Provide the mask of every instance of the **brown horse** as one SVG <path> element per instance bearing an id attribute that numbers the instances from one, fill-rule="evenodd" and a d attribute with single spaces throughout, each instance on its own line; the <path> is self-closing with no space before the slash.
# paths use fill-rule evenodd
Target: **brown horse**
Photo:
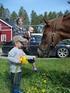
<path id="1" fill-rule="evenodd" d="M 48 53 L 55 47 L 58 42 L 64 39 L 70 38 L 70 14 L 66 15 L 65 15 L 61 17 L 53 19 L 48 21 L 44 20 L 45 22 L 45 24 L 43 34 L 42 40 L 40 46 L 40 48 L 38 50 L 39 55 L 46 54 L 46 56 L 50 54 Z"/>

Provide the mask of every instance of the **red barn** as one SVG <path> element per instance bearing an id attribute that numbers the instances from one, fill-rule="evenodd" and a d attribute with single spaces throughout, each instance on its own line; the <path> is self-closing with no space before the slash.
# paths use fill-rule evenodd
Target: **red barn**
<path id="1" fill-rule="evenodd" d="M 0 20 L 0 44 L 5 41 L 6 42 L 8 42 L 12 40 L 12 26 L 7 23 L 1 19 Z"/>

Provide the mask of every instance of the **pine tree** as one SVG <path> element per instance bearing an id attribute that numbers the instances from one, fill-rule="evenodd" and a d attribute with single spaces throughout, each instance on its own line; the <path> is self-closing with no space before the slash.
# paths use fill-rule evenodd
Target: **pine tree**
<path id="1" fill-rule="evenodd" d="M 4 8 L 2 4 L 0 4 L 0 18 L 4 19 L 3 14 L 4 16 Z"/>
<path id="2" fill-rule="evenodd" d="M 14 21 L 17 19 L 17 14 L 14 10 L 11 15 L 11 20 Z"/>
<path id="3" fill-rule="evenodd" d="M 28 25 L 29 23 L 29 18 L 27 13 L 25 9 L 21 6 L 19 10 L 18 15 L 19 17 L 23 17 L 24 21 L 23 23 L 25 24 L 23 25 Z"/>
<path id="4" fill-rule="evenodd" d="M 35 11 L 33 10 L 32 9 L 31 16 L 31 25 L 37 25 L 38 17 Z"/>

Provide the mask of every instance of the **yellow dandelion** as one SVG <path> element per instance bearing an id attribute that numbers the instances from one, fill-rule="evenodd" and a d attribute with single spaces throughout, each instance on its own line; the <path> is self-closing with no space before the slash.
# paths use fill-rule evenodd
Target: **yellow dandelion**
<path id="1" fill-rule="evenodd" d="M 46 80 L 42 81 L 45 83 L 46 83 Z"/>
<path id="2" fill-rule="evenodd" d="M 34 90 L 37 90 L 37 87 L 35 87 Z"/>
<path id="3" fill-rule="evenodd" d="M 45 93 L 47 91 L 44 89 L 42 89 L 42 93 Z"/>

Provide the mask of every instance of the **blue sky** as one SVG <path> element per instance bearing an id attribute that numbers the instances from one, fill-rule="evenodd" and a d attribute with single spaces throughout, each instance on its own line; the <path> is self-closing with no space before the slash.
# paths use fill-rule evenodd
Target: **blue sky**
<path id="1" fill-rule="evenodd" d="M 25 10 L 26 10 L 29 15 L 30 15 L 31 11 L 34 10 L 35 10 L 37 14 L 42 14 L 46 11 L 49 12 L 50 11 L 54 11 L 58 12 L 59 11 L 63 11 L 64 12 L 66 10 L 70 10 L 70 5 L 66 2 L 69 0 L 0 0 L 0 4 L 1 2 L 4 6 L 4 7 L 9 9 L 11 13 L 13 11 L 14 11 L 18 12 L 19 8 L 21 7 L 19 6 L 23 6 Z"/>

